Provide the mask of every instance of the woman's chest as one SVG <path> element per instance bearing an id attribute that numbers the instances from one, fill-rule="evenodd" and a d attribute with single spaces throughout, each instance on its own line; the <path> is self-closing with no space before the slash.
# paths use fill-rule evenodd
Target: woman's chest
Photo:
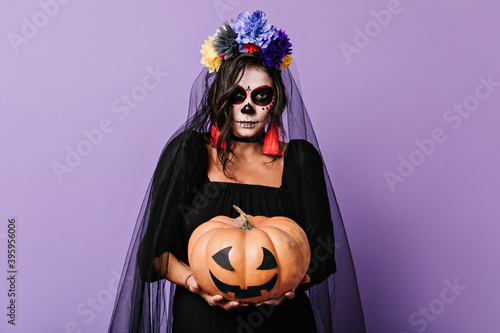
<path id="1" fill-rule="evenodd" d="M 193 231 L 201 224 L 208 221 L 213 218 L 220 215 L 235 218 L 239 216 L 238 212 L 232 206 L 236 205 L 248 214 L 254 216 L 285 216 L 295 220 L 296 216 L 295 209 L 290 196 L 285 187 L 272 187 L 257 185 L 232 183 L 230 182 L 212 182 L 207 178 L 199 187 L 194 190 L 195 194 L 192 201 L 181 209 L 184 221 L 182 225 L 182 231 L 185 241 L 188 241 Z"/>

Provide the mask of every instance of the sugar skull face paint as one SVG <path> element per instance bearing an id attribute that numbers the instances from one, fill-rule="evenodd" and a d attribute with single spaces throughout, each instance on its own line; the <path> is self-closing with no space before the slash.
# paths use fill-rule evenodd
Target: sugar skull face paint
<path id="1" fill-rule="evenodd" d="M 232 132 L 235 136 L 245 138 L 253 137 L 259 134 L 265 127 L 270 118 L 272 111 L 275 98 L 272 79 L 263 69 L 255 67 L 247 67 L 244 72 L 239 82 L 234 82 L 238 85 L 230 97 L 230 101 L 232 104 L 231 112 L 232 128 Z"/>
<path id="2" fill-rule="evenodd" d="M 258 86 L 252 90 L 248 86 L 247 90 L 240 85 L 237 86 L 231 97 L 231 103 L 234 105 L 239 105 L 245 102 L 248 98 L 249 95 L 251 100 L 256 106 L 266 107 L 270 105 L 273 100 L 274 92 L 271 86 L 267 85 Z"/>

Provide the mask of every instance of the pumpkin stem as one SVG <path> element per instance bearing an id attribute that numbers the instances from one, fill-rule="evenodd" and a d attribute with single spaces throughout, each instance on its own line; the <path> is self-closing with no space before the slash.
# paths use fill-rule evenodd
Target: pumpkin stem
<path id="1" fill-rule="evenodd" d="M 237 210 L 241 217 L 243 221 L 243 222 L 242 226 L 237 229 L 246 230 L 251 230 L 256 228 L 255 226 L 251 225 L 246 215 L 238 206 L 234 205 L 232 206 Z"/>

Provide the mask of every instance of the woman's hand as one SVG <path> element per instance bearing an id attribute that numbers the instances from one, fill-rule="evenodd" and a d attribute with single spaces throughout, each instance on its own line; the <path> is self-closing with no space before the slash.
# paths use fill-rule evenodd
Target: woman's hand
<path id="1" fill-rule="evenodd" d="M 290 299 L 294 298 L 295 294 L 294 295 L 295 290 L 298 286 L 287 292 L 282 296 L 278 298 L 272 298 L 264 302 L 259 302 L 254 305 L 259 306 L 264 304 L 271 305 L 275 306 L 278 305 L 282 302 L 285 297 L 289 299 Z M 310 282 L 310 278 L 308 274 L 307 273 L 299 284 L 299 285 Z"/>
<path id="2" fill-rule="evenodd" d="M 223 296 L 219 295 L 212 295 L 203 290 L 198 284 L 193 275 L 187 280 L 186 285 L 191 292 L 199 294 L 203 298 L 205 299 L 210 306 L 219 306 L 225 309 L 225 310 L 229 310 L 234 308 L 243 307 L 248 305 L 248 303 L 243 303 L 236 301 L 231 301 L 223 299 Z"/>

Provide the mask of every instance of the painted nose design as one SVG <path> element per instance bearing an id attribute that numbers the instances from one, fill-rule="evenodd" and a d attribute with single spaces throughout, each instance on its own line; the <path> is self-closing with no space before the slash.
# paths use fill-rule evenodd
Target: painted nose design
<path id="1" fill-rule="evenodd" d="M 242 108 L 241 112 L 244 114 L 252 114 L 256 112 L 253 106 L 249 103 L 248 103 Z"/>

